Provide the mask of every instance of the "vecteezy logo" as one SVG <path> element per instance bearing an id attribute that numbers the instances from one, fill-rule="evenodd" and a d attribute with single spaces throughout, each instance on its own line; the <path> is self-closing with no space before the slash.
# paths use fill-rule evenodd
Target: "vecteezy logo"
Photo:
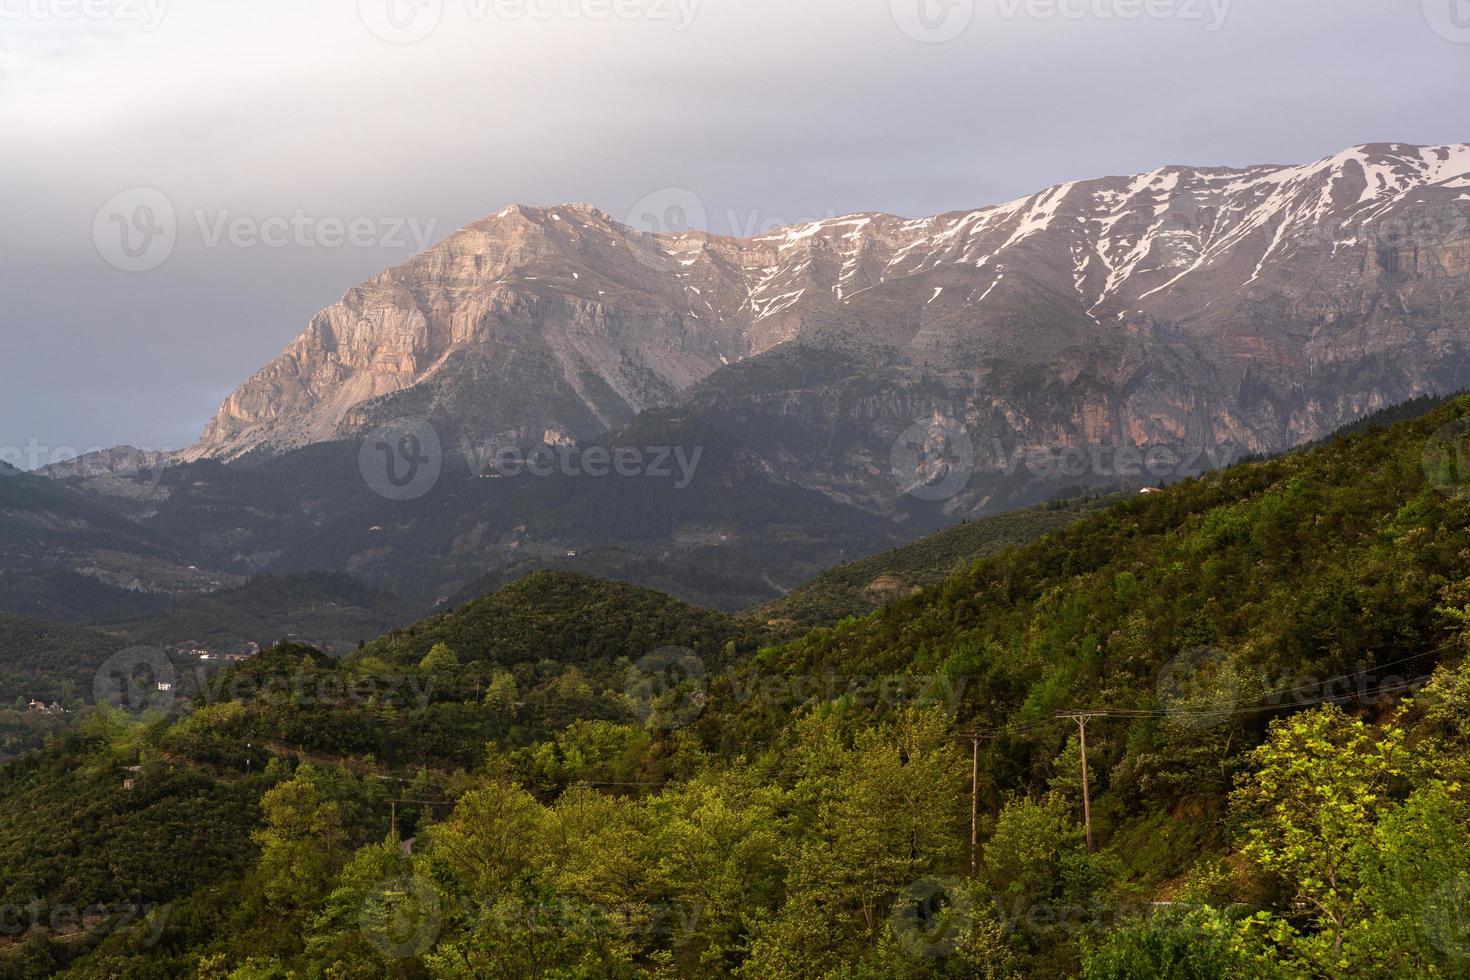
<path id="1" fill-rule="evenodd" d="M 706 671 L 703 661 L 691 650 L 679 646 L 660 649 L 640 659 L 630 670 L 625 686 L 625 693 L 638 716 L 651 728 L 669 730 L 688 726 L 703 712 L 706 701 Z"/>
<path id="2" fill-rule="evenodd" d="M 1423 9 L 1425 18 L 1435 33 L 1452 42 L 1470 44 L 1470 0 L 1423 0 Z"/>
<path id="3" fill-rule="evenodd" d="M 966 487 L 974 471 L 976 459 L 973 443 L 967 430 L 956 420 L 937 414 L 930 418 L 919 420 L 902 433 L 892 446 L 890 460 L 893 474 L 903 493 L 925 501 L 938 501 L 952 498 Z"/>
<path id="4" fill-rule="evenodd" d="M 953 953 L 972 911 L 972 904 L 963 882 L 954 878 L 924 878 L 913 883 L 896 899 L 889 917 L 889 927 L 893 935 L 912 955 L 939 960 Z"/>
<path id="5" fill-rule="evenodd" d="M 174 667 L 164 650 L 154 647 L 140 646 L 127 649 L 108 658 L 100 667 L 94 678 L 93 692 L 95 704 L 107 703 L 137 716 L 149 711 L 168 712 L 174 704 L 176 679 Z"/>
<path id="6" fill-rule="evenodd" d="M 369 31 L 380 39 L 390 43 L 403 44 L 415 43 L 426 38 L 436 30 L 442 18 L 444 6 L 443 0 L 358 0 L 359 16 Z"/>
<path id="7" fill-rule="evenodd" d="M 976 8 L 975 0 L 889 0 L 893 18 L 898 27 L 913 39 L 926 43 L 943 43 L 957 38 L 968 28 L 974 17 Z"/>
<path id="8" fill-rule="evenodd" d="M 376 493 L 388 500 L 405 501 L 417 499 L 428 493 L 437 483 L 442 472 L 443 456 L 440 440 L 434 427 L 426 420 L 400 420 L 381 427 L 369 435 L 362 443 L 359 456 L 359 469 L 366 483 Z"/>
<path id="9" fill-rule="evenodd" d="M 707 224 L 707 211 L 701 198 L 694 192 L 686 188 L 673 187 L 659 190 L 642 198 L 630 209 L 626 224 L 642 232 L 650 234 L 676 234 L 703 229 Z"/>
<path id="10" fill-rule="evenodd" d="M 359 927 L 366 940 L 384 956 L 391 959 L 406 959 L 419 956 L 431 949 L 439 936 L 442 916 L 439 896 L 430 881 L 416 876 L 405 876 L 381 882 L 370 891 L 359 912 Z"/>
<path id="11" fill-rule="evenodd" d="M 1470 495 L 1470 416 L 1446 424 L 1436 431 L 1426 443 L 1422 459 L 1423 471 L 1428 485 L 1447 495 L 1462 499 Z"/>
<path id="12" fill-rule="evenodd" d="M 708 227 L 708 213 L 703 201 L 694 191 L 679 187 L 668 187 L 646 195 L 631 207 L 624 223 L 649 238 L 634 242 L 633 255 L 642 264 L 652 267 L 663 267 L 671 261 L 655 236 L 677 235 L 692 232 L 704 232 Z"/>
<path id="13" fill-rule="evenodd" d="M 124 191 L 109 199 L 95 214 L 93 228 L 93 240 L 99 255 L 113 267 L 128 273 L 146 272 L 157 269 L 171 256 L 177 241 L 177 219 L 173 204 L 165 194 L 154 188 L 140 187 Z"/>

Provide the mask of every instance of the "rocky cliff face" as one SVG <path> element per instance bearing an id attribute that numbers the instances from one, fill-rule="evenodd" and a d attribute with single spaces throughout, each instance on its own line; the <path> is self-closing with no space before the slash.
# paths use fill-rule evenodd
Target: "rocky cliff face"
<path id="1" fill-rule="evenodd" d="M 588 206 L 506 209 L 352 291 L 229 398 L 187 458 L 230 458 L 342 438 L 383 420 L 410 414 L 442 418 L 470 434 L 524 443 L 585 438 L 626 422 L 643 409 L 682 402 L 698 381 L 786 344 L 848 354 L 893 391 L 864 393 L 852 377 L 807 396 L 773 376 L 770 391 L 727 386 L 702 402 L 769 421 L 786 413 L 818 417 L 829 433 L 863 419 L 879 432 L 861 452 L 872 456 L 900 422 L 930 411 L 960 420 L 978 433 L 1041 445 L 1228 443 L 1253 451 L 1276 450 L 1318 436 L 1358 414 L 1416 394 L 1470 383 L 1470 146 L 1360 146 L 1309 165 L 1235 169 L 1168 167 L 1141 176 L 1078 181 L 1000 206 L 915 220 L 870 213 L 822 221 L 750 239 L 641 233 Z"/>
<path id="2" fill-rule="evenodd" d="M 516 207 L 467 227 L 424 254 L 350 291 L 339 303 L 317 315 L 303 335 L 229 397 L 187 458 L 234 457 L 255 450 L 278 451 L 338 438 L 394 409 L 395 400 L 410 393 L 418 412 L 451 417 L 486 434 L 507 430 L 538 440 L 546 431 L 585 436 L 626 420 L 642 408 L 672 399 L 680 390 L 719 367 L 724 350 L 737 357 L 744 353 L 738 332 L 682 316 L 677 285 L 664 281 L 668 260 L 641 246 L 635 256 L 627 230 L 590 207 L 573 206 L 539 210 Z"/>

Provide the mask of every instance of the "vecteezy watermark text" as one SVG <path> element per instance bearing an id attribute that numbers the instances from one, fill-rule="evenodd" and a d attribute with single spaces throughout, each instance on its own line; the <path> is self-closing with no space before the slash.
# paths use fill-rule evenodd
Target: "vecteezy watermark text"
<path id="1" fill-rule="evenodd" d="M 831 671 L 819 674 L 782 674 L 739 671 L 718 682 L 718 697 L 739 706 L 753 705 L 788 710 L 821 703 L 841 703 L 853 708 L 943 704 L 952 715 L 957 711 L 974 677 L 939 674 L 842 675 Z M 638 717 L 650 726 L 669 729 L 687 726 L 700 718 L 712 695 L 705 662 L 692 650 L 676 647 L 655 651 L 630 668 L 625 689 L 626 697 Z"/>
<path id="2" fill-rule="evenodd" d="M 125 451 L 96 446 L 80 449 L 74 447 L 45 445 L 35 438 L 30 438 L 25 446 L 0 446 L 0 475 L 55 467 L 56 475 L 89 479 L 111 475 L 149 478 L 155 486 L 168 466 L 171 447 L 160 450 L 136 448 Z"/>
<path id="3" fill-rule="evenodd" d="M 1148 476 L 1158 478 L 1200 475 L 1208 470 L 1228 467 L 1239 457 L 1239 449 L 1233 446 L 1108 446 L 1092 445 L 1077 447 L 1017 447 L 1007 453 L 996 439 L 991 449 L 1001 461 L 999 469 L 1005 476 L 1013 476 L 1023 466 L 1034 476 L 1082 477 L 1087 476 L 1129 478 Z"/>
<path id="4" fill-rule="evenodd" d="M 1445 248 L 1470 238 L 1470 202 L 1458 200 L 1409 201 L 1383 214 L 1366 219 L 1356 215 L 1343 219 L 1317 222 L 1307 228 L 1302 237 L 1302 244 L 1331 249 L 1335 253 L 1341 249 L 1361 246 L 1392 251 Z"/>
<path id="5" fill-rule="evenodd" d="M 951 713 L 958 709 L 972 678 L 942 674 L 841 675 L 829 672 L 824 674 L 796 675 L 737 675 L 730 680 L 730 694 L 738 704 L 756 703 L 763 706 L 796 707 L 814 703 L 844 701 L 856 707 L 867 707 L 943 703 Z"/>
<path id="6" fill-rule="evenodd" d="M 1000 437 L 977 443 L 962 422 L 941 414 L 916 421 L 894 441 L 890 458 L 893 476 L 904 494 L 930 501 L 948 500 L 966 489 L 977 472 L 1013 478 L 1019 475 L 1042 478 L 1125 480 L 1187 478 L 1232 465 L 1241 456 L 1238 446 L 1152 445 L 1006 446 Z"/>
<path id="7" fill-rule="evenodd" d="M 502 444 L 495 438 L 462 438 L 458 448 L 471 476 L 487 479 L 534 477 L 640 478 L 671 481 L 674 490 L 685 490 L 694 482 L 705 450 L 699 446 L 580 446 L 570 443 L 523 448 L 516 444 Z M 359 469 L 368 487 L 384 498 L 397 501 L 416 500 L 433 490 L 446 470 L 446 453 L 436 427 L 425 419 L 407 418 L 388 423 L 371 432 L 360 445 Z"/>
<path id="8" fill-rule="evenodd" d="M 639 21 L 670 24 L 675 32 L 684 33 L 693 26 L 702 0 L 456 0 L 455 6 L 465 19 L 476 24 L 492 21 L 499 23 L 565 21 Z M 410 44 L 425 40 L 438 30 L 450 5 L 444 0 L 358 0 L 359 17 L 369 32 L 383 41 L 396 44 Z"/>
<path id="9" fill-rule="evenodd" d="M 314 213 L 300 207 L 283 214 L 242 214 L 230 208 L 195 208 L 189 214 L 198 243 L 206 249 L 231 248 L 365 249 L 374 248 L 420 252 L 428 248 L 436 238 L 437 219 L 390 215 L 335 215 Z M 182 232 L 190 230 L 190 222 L 182 221 L 173 201 L 158 188 L 138 187 L 114 195 L 97 210 L 93 224 L 93 239 L 97 252 L 108 264 L 124 272 L 145 272 L 159 268 L 173 255 Z"/>
<path id="10" fill-rule="evenodd" d="M 834 210 L 808 215 L 788 213 L 783 214 L 756 208 L 741 210 L 727 208 L 721 213 L 713 215 L 702 197 L 695 191 L 682 187 L 664 187 L 643 196 L 625 214 L 623 223 L 640 232 L 650 235 L 676 235 L 711 232 L 715 217 L 723 222 L 724 232 L 739 238 L 754 238 L 784 228 L 809 227 L 843 217 L 841 212 Z M 809 235 L 803 241 L 808 247 L 821 248 L 824 241 L 819 235 Z"/>
<path id="11" fill-rule="evenodd" d="M 191 687 L 206 704 L 234 702 L 245 704 L 288 704 L 299 709 L 330 708 L 355 708 L 372 705 L 403 711 L 411 716 L 422 716 L 432 702 L 439 678 L 434 672 L 408 672 L 389 674 L 299 669 L 291 673 L 222 673 L 212 675 L 196 666 L 189 675 Z"/>
<path id="12" fill-rule="evenodd" d="M 419 252 L 432 243 L 437 226 L 437 219 L 422 220 L 408 216 L 357 217 L 317 216 L 298 208 L 289 215 L 259 217 L 235 214 L 228 209 L 196 210 L 194 216 L 201 240 L 206 248 L 216 248 L 224 244 L 239 248 L 262 246 L 269 248 L 412 248 Z"/>
<path id="13" fill-rule="evenodd" d="M 150 948 L 158 943 L 172 911 L 172 905 L 147 903 L 100 903 L 84 907 L 67 904 L 51 904 L 37 900 L 24 905 L 0 904 L 0 935 L 14 939 L 37 935 L 64 938 L 85 934 L 95 939 L 112 934 L 144 933 L 143 945 Z"/>
<path id="14" fill-rule="evenodd" d="M 171 0 L 0 0 L 0 22 L 86 22 L 136 25 L 144 32 L 151 33 L 160 28 Z"/>
<path id="15" fill-rule="evenodd" d="M 498 894 L 476 899 L 443 897 L 432 880 L 421 876 L 401 876 L 379 882 L 368 891 L 359 912 L 359 927 L 366 940 L 388 959 L 408 959 L 431 950 L 447 917 L 464 924 L 469 931 L 523 937 L 532 935 L 590 939 L 612 936 L 662 938 L 680 946 L 693 937 L 704 911 L 701 905 L 679 901 L 611 903 L 587 901 L 573 896 L 551 893 L 532 899 L 520 894 Z"/>
<path id="16" fill-rule="evenodd" d="M 997 0 L 1001 16 L 1008 21 L 1024 17 L 1035 20 L 1092 20 L 1105 21 L 1170 20 L 1202 24 L 1207 32 L 1219 31 L 1228 19 L 1233 0 Z"/>
<path id="17" fill-rule="evenodd" d="M 1394 704 L 1421 691 L 1431 679 L 1422 671 L 1389 672 L 1374 668 L 1328 677 L 1304 673 L 1283 672 L 1274 674 L 1238 665 L 1228 652 L 1217 647 L 1201 646 L 1181 652 L 1162 667 L 1156 680 L 1156 694 L 1170 721 L 1200 731 L 1218 728 L 1240 714 L 1257 716 L 1281 709 L 1327 703 L 1378 707 Z M 1404 662 L 1427 668 L 1428 662 L 1411 658 Z"/>
<path id="18" fill-rule="evenodd" d="M 1004 21 L 1030 20 L 1111 21 L 1165 20 L 1201 24 L 1208 33 L 1220 30 L 1228 19 L 1233 0 L 997 0 L 999 17 Z M 977 0 L 889 0 L 894 23 L 908 36 L 924 43 L 938 44 L 956 40 L 970 28 L 977 15 Z M 1425 0 L 1442 3 L 1456 0 Z"/>
<path id="19" fill-rule="evenodd" d="M 465 454 L 480 476 L 516 477 L 526 475 L 537 477 L 553 476 L 602 478 L 611 477 L 660 479 L 672 480 L 675 489 L 683 491 L 693 483 L 704 452 L 703 447 L 666 446 L 579 447 L 570 445 L 542 446 L 528 451 L 512 446 L 490 449 L 483 445 L 466 445 Z"/>

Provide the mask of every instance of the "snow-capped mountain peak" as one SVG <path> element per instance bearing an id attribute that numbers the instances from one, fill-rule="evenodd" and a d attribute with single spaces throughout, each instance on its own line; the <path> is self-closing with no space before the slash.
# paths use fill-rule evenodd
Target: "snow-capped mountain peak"
<path id="1" fill-rule="evenodd" d="M 1195 345 L 1309 358 L 1333 341 L 1323 324 L 1419 315 L 1416 308 L 1446 302 L 1444 286 L 1470 269 L 1470 145 L 1420 146 L 1386 143 L 1359 145 L 1308 164 L 1237 168 L 1167 166 L 1141 175 L 1073 180 L 1000 205 L 921 218 L 867 212 L 807 222 L 746 238 L 640 231 L 587 204 L 505 208 L 353 290 L 228 400 L 190 456 L 234 456 L 260 448 L 283 449 L 348 433 L 397 406 L 410 391 L 416 409 L 450 415 L 515 436 L 556 430 L 586 436 L 652 405 L 666 404 L 721 367 L 792 341 L 893 351 L 906 361 L 973 373 L 994 359 L 1071 360 L 1080 348 L 1152 323 Z M 1290 334 L 1293 340 L 1241 340 L 1242 333 Z M 1272 310 L 1270 329 L 1255 330 L 1261 310 Z M 505 415 L 507 403 L 531 407 Z"/>

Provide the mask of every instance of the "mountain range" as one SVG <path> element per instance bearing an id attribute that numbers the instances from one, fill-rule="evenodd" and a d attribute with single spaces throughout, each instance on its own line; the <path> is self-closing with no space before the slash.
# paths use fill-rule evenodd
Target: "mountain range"
<path id="1" fill-rule="evenodd" d="M 548 566 L 620 578 L 730 610 L 773 599 L 821 571 L 964 520 L 1069 495 L 1148 487 L 1318 439 L 1367 413 L 1419 396 L 1470 388 L 1470 145 L 1365 144 L 1303 166 L 1165 167 L 1144 175 L 1075 181 L 1002 205 L 917 219 L 870 213 L 827 219 L 747 238 L 640 230 L 588 205 L 506 208 L 352 290 L 228 397 L 195 446 L 165 459 L 127 450 L 46 472 L 82 502 L 121 517 L 150 555 L 174 555 L 172 572 L 130 566 L 108 574 L 145 594 L 169 589 L 180 568 L 224 583 L 263 573 L 345 571 L 427 606 Z M 33 504 L 3 517 L 28 529 L 27 559 L 85 575 L 98 563 L 74 539 L 61 549 L 53 512 Z M 371 480 L 366 468 L 405 425 L 436 477 L 406 500 Z M 698 461 L 686 480 L 594 478 L 592 462 L 628 448 Z M 502 472 L 499 453 L 556 453 L 543 479 Z"/>
<path id="2" fill-rule="evenodd" d="M 370 426 L 407 415 L 441 418 L 458 430 L 526 445 L 592 438 L 648 409 L 679 404 L 725 367 L 792 344 L 877 360 L 876 379 L 895 384 L 931 377 L 945 396 L 930 399 L 985 434 L 1015 435 L 1040 444 L 1206 442 L 1270 452 L 1318 436 L 1370 409 L 1464 381 L 1466 273 L 1470 271 L 1470 146 L 1358 146 L 1312 164 L 1241 169 L 1165 167 L 1145 175 L 1073 181 L 1003 205 L 912 220 L 874 212 L 834 218 L 743 239 L 697 233 L 644 233 L 588 205 L 506 208 L 353 290 L 229 397 L 187 458 L 231 459 L 358 435 Z"/>

